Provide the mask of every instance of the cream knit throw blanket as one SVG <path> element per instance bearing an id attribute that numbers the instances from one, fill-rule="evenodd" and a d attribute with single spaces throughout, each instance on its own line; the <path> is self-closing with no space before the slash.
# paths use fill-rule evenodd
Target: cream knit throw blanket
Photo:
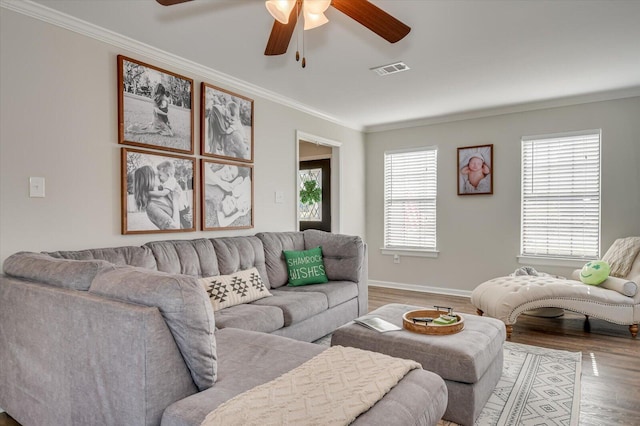
<path id="1" fill-rule="evenodd" d="M 634 262 L 640 251 L 640 237 L 627 237 L 615 240 L 612 245 L 602 258 L 602 260 L 607 262 L 611 268 L 610 275 L 616 277 L 625 278 L 629 273 Z"/>
<path id="2" fill-rule="evenodd" d="M 294 369 L 271 381 L 249 390 L 227 401 L 207 415 L 201 426 L 242 425 L 346 425 L 375 404 L 411 370 L 422 367 L 417 362 L 393 357 L 373 352 L 348 347 L 334 346 Z"/>

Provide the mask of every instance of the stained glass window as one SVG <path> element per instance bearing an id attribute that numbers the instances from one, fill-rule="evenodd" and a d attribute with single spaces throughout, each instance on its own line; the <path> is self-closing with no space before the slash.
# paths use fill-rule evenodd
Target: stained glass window
<path id="1" fill-rule="evenodd" d="M 316 167 L 315 169 L 299 170 L 300 182 L 300 189 L 299 220 L 304 221 L 322 221 L 322 169 Z M 303 202 L 305 193 L 312 195 L 308 198 L 314 199 L 313 194 L 319 194 L 319 201 L 315 201 L 308 203 Z"/>

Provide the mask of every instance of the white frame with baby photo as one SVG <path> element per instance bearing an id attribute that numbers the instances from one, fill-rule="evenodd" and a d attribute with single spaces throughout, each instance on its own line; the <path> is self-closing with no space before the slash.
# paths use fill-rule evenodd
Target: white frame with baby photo
<path id="1" fill-rule="evenodd" d="M 118 90 L 118 143 L 188 154 L 194 154 L 193 80 L 183 76 L 118 54 L 117 60 Z"/>
<path id="2" fill-rule="evenodd" d="M 493 176 L 494 172 L 493 151 L 493 143 L 486 145 L 482 145 L 463 147 L 457 149 L 457 169 L 458 195 L 470 195 L 493 194 Z"/>
<path id="3" fill-rule="evenodd" d="M 200 171 L 201 175 L 201 222 L 203 231 L 214 230 L 228 230 L 254 228 L 254 200 L 253 193 L 254 185 L 253 164 L 239 163 L 216 160 L 201 159 Z"/>
<path id="4" fill-rule="evenodd" d="M 122 234 L 139 234 L 195 231 L 196 216 L 195 185 L 194 175 L 196 171 L 196 162 L 194 158 L 170 154 L 163 154 L 128 148 L 121 148 Z"/>
<path id="5" fill-rule="evenodd" d="M 235 161 L 253 163 L 254 139 L 253 125 L 254 117 L 254 100 L 204 82 L 201 83 L 201 156 L 215 157 Z"/>

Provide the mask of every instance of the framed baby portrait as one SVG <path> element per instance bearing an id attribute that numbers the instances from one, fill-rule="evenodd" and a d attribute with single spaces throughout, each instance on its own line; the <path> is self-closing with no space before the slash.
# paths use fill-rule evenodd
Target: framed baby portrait
<path id="1" fill-rule="evenodd" d="M 121 149 L 122 190 L 122 234 L 135 234 L 195 231 L 195 208 L 194 185 L 195 159 L 171 154 L 162 154 L 127 148 Z"/>
<path id="2" fill-rule="evenodd" d="M 214 160 L 201 159 L 202 230 L 224 230 L 252 228 L 254 219 L 253 200 L 253 165 Z"/>
<path id="3" fill-rule="evenodd" d="M 118 127 L 119 143 L 189 154 L 194 154 L 193 80 L 182 76 L 118 54 Z"/>
<path id="4" fill-rule="evenodd" d="M 457 152 L 458 195 L 466 195 L 493 194 L 493 144 L 485 145 L 463 147 L 458 147 Z"/>
<path id="5" fill-rule="evenodd" d="M 253 100 L 203 82 L 201 89 L 201 154 L 205 156 L 216 157 L 233 161 L 253 162 Z"/>

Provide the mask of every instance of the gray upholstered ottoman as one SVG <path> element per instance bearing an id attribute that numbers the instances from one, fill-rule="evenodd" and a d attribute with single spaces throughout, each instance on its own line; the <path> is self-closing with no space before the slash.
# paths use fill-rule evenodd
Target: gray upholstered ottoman
<path id="1" fill-rule="evenodd" d="M 405 330 L 380 333 L 351 322 L 339 328 L 333 333 L 331 345 L 350 346 L 382 353 L 402 358 L 412 359 L 421 363 L 424 369 L 436 373 L 444 379 L 448 389 L 448 405 L 443 418 L 462 425 L 473 425 L 487 401 L 501 376 L 503 363 L 503 344 L 506 336 L 504 323 L 500 320 L 472 315 L 461 314 L 465 321 L 465 328 L 458 333 L 449 335 L 428 335 L 410 332 Z M 425 309 L 421 307 L 399 304 L 388 304 L 370 313 L 402 327 L 402 314 L 410 310 Z"/>

